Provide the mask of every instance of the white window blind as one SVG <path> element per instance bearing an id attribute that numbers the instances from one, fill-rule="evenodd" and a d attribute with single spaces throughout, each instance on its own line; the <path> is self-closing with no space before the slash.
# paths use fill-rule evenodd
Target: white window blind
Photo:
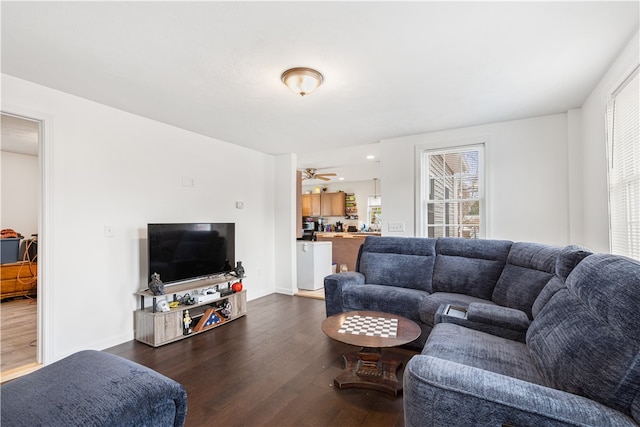
<path id="1" fill-rule="evenodd" d="M 633 72 L 611 96 L 607 106 L 607 127 L 610 223 L 610 241 L 612 253 L 640 259 L 640 150 L 639 67 Z"/>
<path id="2" fill-rule="evenodd" d="M 482 178 L 483 144 L 439 150 L 426 150 L 422 152 L 421 164 L 422 210 L 421 214 L 423 235 L 427 237 L 453 237 L 476 238 L 484 237 L 481 227 L 483 220 L 483 182 Z"/>

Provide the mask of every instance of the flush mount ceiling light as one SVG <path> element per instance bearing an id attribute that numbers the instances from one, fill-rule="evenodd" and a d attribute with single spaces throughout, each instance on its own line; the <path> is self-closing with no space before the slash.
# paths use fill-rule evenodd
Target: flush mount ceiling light
<path id="1" fill-rule="evenodd" d="M 282 82 L 295 93 L 304 96 L 310 94 L 318 88 L 323 83 L 323 75 L 314 69 L 303 67 L 298 67 L 296 68 L 289 69 L 284 72 L 281 77 Z"/>

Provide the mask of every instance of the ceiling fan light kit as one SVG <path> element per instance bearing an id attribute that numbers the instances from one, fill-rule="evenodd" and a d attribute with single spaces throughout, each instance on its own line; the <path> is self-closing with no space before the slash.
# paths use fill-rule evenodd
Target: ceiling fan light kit
<path id="1" fill-rule="evenodd" d="M 303 96 L 308 95 L 315 91 L 323 82 L 323 77 L 321 73 L 313 69 L 305 67 L 297 67 L 286 70 L 281 77 L 282 82 L 295 93 L 303 97 Z"/>

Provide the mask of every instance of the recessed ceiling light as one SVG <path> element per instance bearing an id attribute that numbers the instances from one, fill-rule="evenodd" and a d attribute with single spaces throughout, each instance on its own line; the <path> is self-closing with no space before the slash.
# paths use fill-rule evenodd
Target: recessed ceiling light
<path id="1" fill-rule="evenodd" d="M 370 160 L 375 159 L 375 155 L 368 155 L 367 154 L 366 159 Z"/>
<path id="2" fill-rule="evenodd" d="M 345 179 L 344 177 L 339 177 L 338 179 L 341 181 Z"/>

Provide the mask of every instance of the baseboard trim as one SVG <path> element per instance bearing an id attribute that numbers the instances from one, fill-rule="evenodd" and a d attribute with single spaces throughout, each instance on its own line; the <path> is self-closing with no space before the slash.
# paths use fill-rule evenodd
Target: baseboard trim
<path id="1" fill-rule="evenodd" d="M 26 375 L 39 369 L 44 365 L 35 362 L 26 365 L 8 370 L 0 373 L 0 384 L 20 377 Z"/>

